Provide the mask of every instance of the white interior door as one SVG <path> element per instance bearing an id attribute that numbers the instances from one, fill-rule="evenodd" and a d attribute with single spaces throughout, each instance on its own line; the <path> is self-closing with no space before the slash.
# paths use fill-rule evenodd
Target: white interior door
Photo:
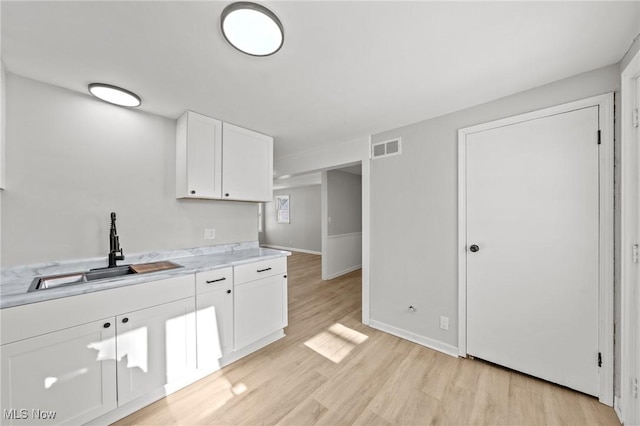
<path id="1" fill-rule="evenodd" d="M 467 274 L 467 353 L 471 355 L 596 396 L 599 389 L 598 365 L 599 209 L 598 107 L 594 106 L 470 134 L 466 137 Z"/>

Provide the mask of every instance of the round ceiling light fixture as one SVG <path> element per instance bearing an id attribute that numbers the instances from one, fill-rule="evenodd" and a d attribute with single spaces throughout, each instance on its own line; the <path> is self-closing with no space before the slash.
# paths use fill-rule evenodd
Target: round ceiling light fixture
<path id="1" fill-rule="evenodd" d="M 94 96 L 106 102 L 121 106 L 130 107 L 137 107 L 141 105 L 141 98 L 135 94 L 125 89 L 112 85 L 101 83 L 90 83 L 88 87 L 89 92 Z"/>
<path id="2" fill-rule="evenodd" d="M 284 40 L 284 30 L 281 22 L 276 15 L 264 6 L 251 2 L 237 2 L 229 5 L 223 10 L 221 17 L 221 29 L 225 38 L 233 47 L 242 52 L 254 56 L 268 56 L 274 54 L 282 47 Z"/>

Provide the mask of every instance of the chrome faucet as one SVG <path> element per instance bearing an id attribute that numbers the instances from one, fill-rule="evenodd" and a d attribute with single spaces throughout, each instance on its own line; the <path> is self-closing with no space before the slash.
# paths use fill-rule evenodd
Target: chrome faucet
<path id="1" fill-rule="evenodd" d="M 110 241 L 110 249 L 108 257 L 108 267 L 112 268 L 117 266 L 116 261 L 120 260 L 124 260 L 125 256 L 124 257 L 123 251 L 119 244 L 119 238 L 117 234 L 115 222 L 116 222 L 116 213 L 111 211 Z"/>

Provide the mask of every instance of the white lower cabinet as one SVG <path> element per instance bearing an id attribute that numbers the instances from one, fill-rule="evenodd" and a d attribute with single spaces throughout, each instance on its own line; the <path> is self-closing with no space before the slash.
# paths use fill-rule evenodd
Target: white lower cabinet
<path id="1" fill-rule="evenodd" d="M 199 370 L 208 371 L 217 369 L 222 365 L 219 359 L 233 351 L 233 267 L 218 270 L 196 273 L 196 309 L 197 331 L 197 365 Z"/>
<path id="2" fill-rule="evenodd" d="M 274 276 L 267 278 L 235 286 L 234 314 L 235 336 L 235 348 L 241 348 L 255 342 L 264 337 L 285 327 L 286 323 L 286 312 L 284 282 L 283 276 Z"/>
<path id="3" fill-rule="evenodd" d="M 120 406 L 174 381 L 182 378 L 196 369 L 196 335 L 194 305 L 194 298 L 192 297 L 116 316 L 118 397 L 118 405 Z"/>
<path id="4" fill-rule="evenodd" d="M 263 261 L 241 266 L 235 268 L 234 324 L 235 349 L 242 348 L 287 326 L 287 291 L 286 258 L 278 258 L 268 261 Z"/>
<path id="5" fill-rule="evenodd" d="M 116 398 L 115 325 L 112 318 L 93 322 L 22 340 L 1 346 L 1 373 L 0 380 L 2 415 L 1 424 L 81 424 L 108 412 L 116 408 Z"/>

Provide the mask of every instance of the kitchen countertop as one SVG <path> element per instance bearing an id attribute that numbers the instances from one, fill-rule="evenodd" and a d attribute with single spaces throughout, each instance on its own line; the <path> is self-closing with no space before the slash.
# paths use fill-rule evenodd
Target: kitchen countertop
<path id="1" fill-rule="evenodd" d="M 179 268 L 147 273 L 135 274 L 60 287 L 27 292 L 28 288 L 35 277 L 77 272 L 106 266 L 106 257 L 73 261 L 55 262 L 6 268 L 0 272 L 0 309 L 93 292 L 158 280 L 199 272 L 271 259 L 290 255 L 291 252 L 258 247 L 258 241 L 190 249 L 160 252 L 151 252 L 132 255 L 128 255 L 121 265 L 153 262 L 169 260 L 183 267 Z"/>

